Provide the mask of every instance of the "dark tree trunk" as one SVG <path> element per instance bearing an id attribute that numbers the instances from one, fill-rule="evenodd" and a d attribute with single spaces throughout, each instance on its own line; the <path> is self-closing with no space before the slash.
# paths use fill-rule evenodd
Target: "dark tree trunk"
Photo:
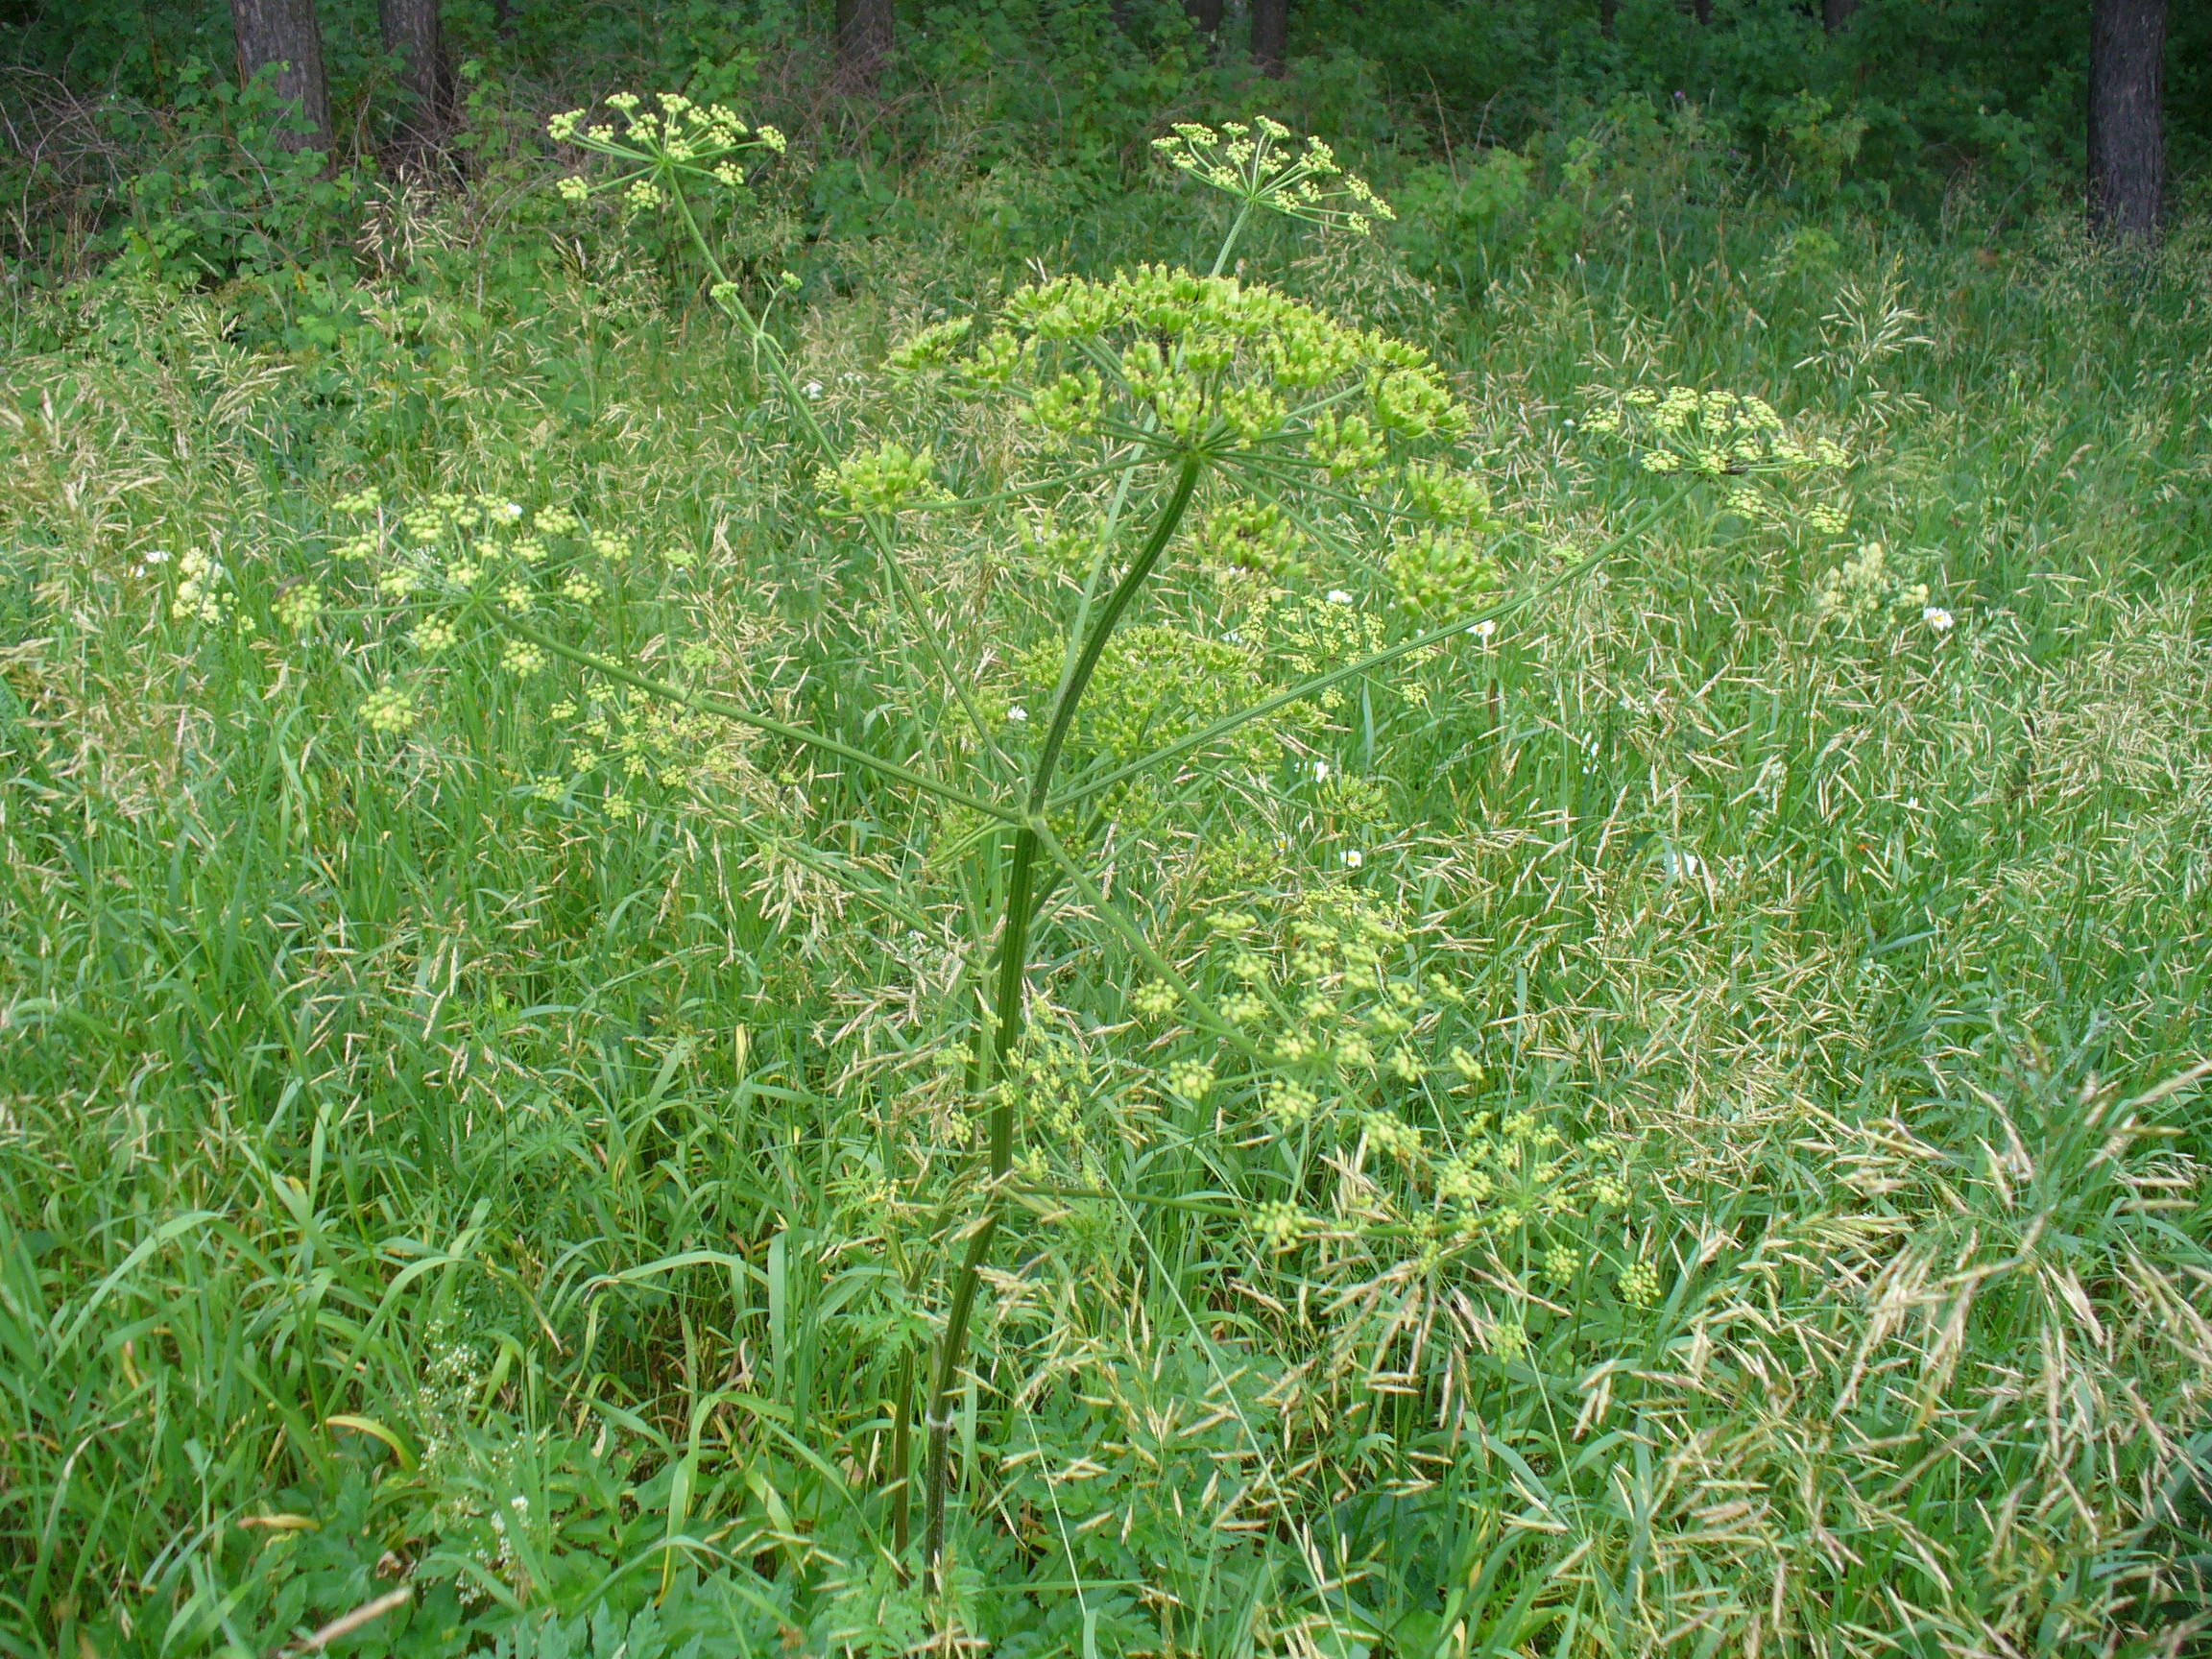
<path id="1" fill-rule="evenodd" d="M 296 106 L 305 131 L 285 130 L 278 140 L 288 149 L 331 150 L 330 113 L 320 30 L 313 0 L 230 0 L 241 83 L 275 65 L 274 86 L 279 98 Z"/>
<path id="2" fill-rule="evenodd" d="M 2167 20 L 2167 0 L 2095 0 L 2092 17 L 2088 132 L 2088 203 L 2091 227 L 2100 232 L 2146 241 L 2156 238 L 2164 209 L 2163 63 Z"/>
<path id="3" fill-rule="evenodd" d="M 1186 0 L 1187 11 L 1196 28 L 1211 36 L 1218 32 L 1223 18 L 1223 0 Z"/>
<path id="4" fill-rule="evenodd" d="M 1831 36 L 1838 35 L 1847 28 L 1860 6 L 1861 0 L 1823 0 L 1823 20 L 1826 33 Z"/>
<path id="5" fill-rule="evenodd" d="M 1618 0 L 1599 0 L 1599 21 L 1601 37 L 1608 41 L 1615 37 L 1618 8 Z"/>
<path id="6" fill-rule="evenodd" d="M 1697 22 L 1701 25 L 1710 25 L 1712 18 L 1712 0 L 1694 0 L 1694 12 Z"/>
<path id="7" fill-rule="evenodd" d="M 1286 72 L 1288 0 L 1250 0 L 1251 52 L 1255 65 L 1267 77 L 1281 79 Z"/>
<path id="8" fill-rule="evenodd" d="M 879 85 L 883 65 L 894 46 L 896 14 L 894 0 L 836 0 L 836 77 L 840 85 L 850 91 L 874 93 Z"/>
<path id="9" fill-rule="evenodd" d="M 383 49 L 399 60 L 398 85 L 410 102 L 400 126 L 407 138 L 417 142 L 432 140 L 443 131 L 452 107 L 452 78 L 443 46 L 438 0 L 378 0 Z"/>

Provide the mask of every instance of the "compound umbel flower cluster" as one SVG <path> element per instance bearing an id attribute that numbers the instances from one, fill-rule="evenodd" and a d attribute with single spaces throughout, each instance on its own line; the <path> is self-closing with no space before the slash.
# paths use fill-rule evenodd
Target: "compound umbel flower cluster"
<path id="1" fill-rule="evenodd" d="M 1266 207 L 1286 216 L 1361 235 L 1370 233 L 1375 222 L 1395 219 L 1394 211 L 1364 180 L 1344 171 L 1327 143 L 1310 136 L 1302 148 L 1285 143 L 1293 136 L 1287 127 L 1263 116 L 1254 123 L 1227 122 L 1218 130 L 1197 123 L 1177 124 L 1169 134 L 1154 140 L 1154 150 L 1170 165 L 1238 199 L 1248 207 Z"/>
<path id="2" fill-rule="evenodd" d="M 1356 329 L 1270 287 L 1166 267 L 1144 266 L 1102 281 L 1070 276 L 1025 286 L 1007 298 L 1000 326 L 963 359 L 953 356 L 968 329 L 940 325 L 893 352 L 894 368 L 908 373 L 942 367 L 980 390 L 1025 386 L 1034 419 L 1049 432 L 1208 453 L 1216 462 L 1242 453 L 1299 473 L 1347 477 L 1383 465 L 1389 441 L 1452 440 L 1466 431 L 1469 417 L 1426 351 L 1373 330 Z"/>
<path id="3" fill-rule="evenodd" d="M 743 162 L 746 152 L 784 153 L 787 140 L 775 127 L 749 128 L 733 110 L 720 104 L 702 106 L 678 93 L 661 93 L 647 108 L 634 93 L 616 93 L 605 101 L 621 117 L 621 132 L 612 123 L 587 124 L 585 109 L 569 110 L 553 116 L 547 127 L 551 138 L 614 159 L 624 170 L 595 184 L 578 176 L 562 180 L 561 190 L 569 200 L 580 201 L 599 190 L 620 190 L 635 208 L 650 208 L 664 204 L 666 188 L 680 175 L 742 190 L 747 182 Z"/>

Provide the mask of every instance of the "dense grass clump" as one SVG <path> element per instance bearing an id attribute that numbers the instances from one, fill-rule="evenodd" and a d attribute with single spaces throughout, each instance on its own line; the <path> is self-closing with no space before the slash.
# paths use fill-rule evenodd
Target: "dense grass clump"
<path id="1" fill-rule="evenodd" d="M 918 175 L 903 228 L 815 250 L 796 287 L 744 177 L 686 233 L 650 191 L 517 229 L 409 194 L 378 207 L 375 274 L 333 302 L 271 280 L 201 293 L 120 273 L 23 311 L 0 374 L 0 1646 L 12 1654 L 264 1652 L 315 1637 L 361 1653 L 1960 1653 L 2179 1651 L 2204 1624 L 2212 1342 L 2200 1060 L 2212 1047 L 2212 600 L 2205 564 L 2212 262 L 2186 232 L 2152 265 L 2122 265 L 2055 227 L 2024 246 L 1780 214 L 1681 122 L 1643 128 L 1497 212 L 1425 173 L 1387 241 L 1250 219 L 1179 182 L 1071 225 L 1041 276 L 1009 259 L 975 191 Z M 1214 383 L 1180 402 L 1202 327 L 1245 328 Z M 927 1436 L 945 1458 L 942 1551 L 920 1516 Z"/>

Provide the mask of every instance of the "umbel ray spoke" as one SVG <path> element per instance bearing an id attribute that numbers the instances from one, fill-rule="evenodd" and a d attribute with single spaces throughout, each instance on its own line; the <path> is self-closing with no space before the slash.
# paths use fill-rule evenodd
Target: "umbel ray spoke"
<path id="1" fill-rule="evenodd" d="M 605 657 L 574 647 L 526 623 L 505 619 L 500 626 L 557 657 L 679 706 L 737 723 L 812 749 L 833 755 L 929 795 L 1018 827 L 1026 821 L 1020 810 L 954 787 L 926 774 L 825 734 L 785 723 L 712 697 L 703 695 L 637 672 Z"/>

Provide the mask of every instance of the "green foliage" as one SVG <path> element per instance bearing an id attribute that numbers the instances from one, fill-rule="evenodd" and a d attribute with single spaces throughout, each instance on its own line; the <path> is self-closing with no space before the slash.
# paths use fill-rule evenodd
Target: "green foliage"
<path id="1" fill-rule="evenodd" d="M 115 233 L 119 275 L 189 287 L 299 268 L 325 281 L 351 268 L 350 251 L 343 246 L 355 225 L 363 180 L 351 170 L 331 171 L 321 152 L 286 148 L 280 140 L 295 115 L 276 99 L 267 79 L 236 90 L 194 62 L 180 73 L 172 106 L 160 120 L 159 154 L 130 182 L 130 221 Z"/>
<path id="2" fill-rule="evenodd" d="M 359 264 L 307 272 L 307 234 L 199 287 L 135 271 L 24 301 L 0 380 L 0 1647 L 26 1653 L 267 1652 L 407 1591 L 332 1649 L 372 1653 L 1452 1652 L 2155 1647 L 2201 1616 L 2205 1382 L 2206 817 L 2200 241 L 2122 271 L 2053 217 L 1994 256 L 1971 198 L 1937 237 L 1852 207 L 1875 125 L 1833 181 L 1748 169 L 1706 114 L 1632 99 L 1577 131 L 1455 157 L 1399 196 L 1391 237 L 1299 246 L 1250 221 L 1240 279 L 1174 269 L 1232 228 L 1180 180 L 1094 210 L 1088 173 L 870 164 L 873 216 L 804 248 L 775 227 L 839 196 L 803 153 L 733 185 L 698 155 L 699 239 L 614 187 L 573 205 L 522 148 L 482 154 L 546 187 L 518 217 L 374 191 Z M 931 1584 L 899 1533 L 964 1249 L 997 1224 L 944 1412 L 949 1565 Z M 1029 1016 L 993 1072 L 994 953 L 1024 829 L 1057 844 L 1034 861 Z M 1021 808 L 1086 626 L 1150 556 L 1070 717 L 1038 830 Z M 1854 107 L 1836 102 L 1759 131 L 1834 156 Z"/>

